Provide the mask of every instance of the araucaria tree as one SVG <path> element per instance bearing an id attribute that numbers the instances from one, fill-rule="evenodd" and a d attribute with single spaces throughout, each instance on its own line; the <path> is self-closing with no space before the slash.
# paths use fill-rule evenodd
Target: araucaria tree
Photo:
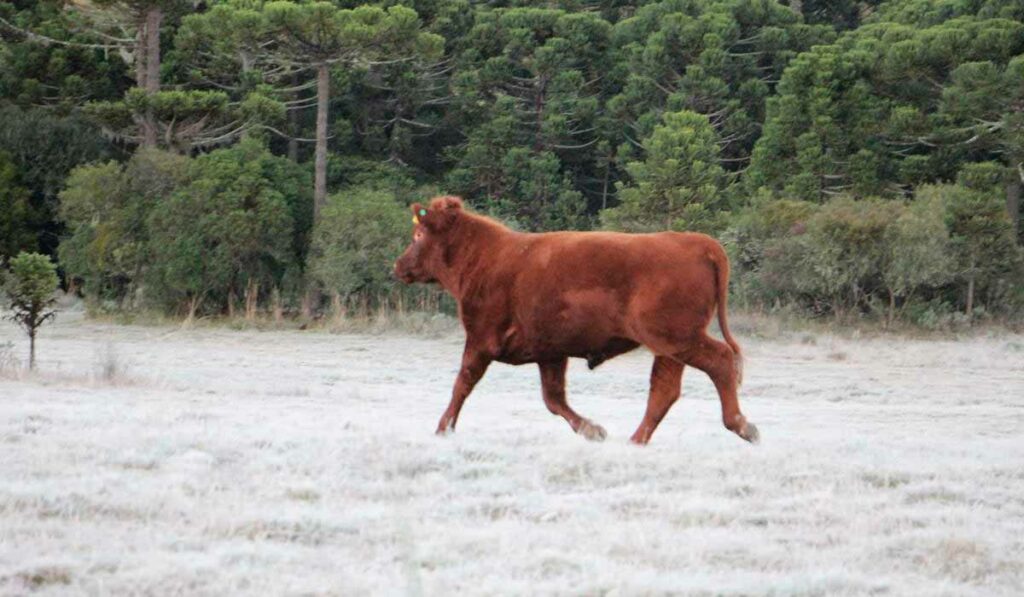
<path id="1" fill-rule="evenodd" d="M 911 320 L 925 326 L 959 325 L 978 319 L 1024 318 L 1024 3 L 1018 0 L 553 0 L 548 2 L 440 0 L 0 0 L 0 261 L 26 250 L 57 256 L 70 292 L 86 295 L 90 309 L 158 308 L 204 316 L 233 313 L 244 293 L 247 317 L 256 315 L 261 299 L 308 319 L 333 302 L 387 305 L 407 296 L 391 280 L 391 236 L 405 237 L 404 205 L 434 194 L 457 194 L 473 207 L 526 232 L 600 227 L 631 232 L 700 231 L 720 237 L 734 256 L 733 297 L 740 305 L 848 319 Z"/>
<path id="2" fill-rule="evenodd" d="M 341 9 L 329 2 L 302 3 L 279 1 L 266 4 L 265 11 L 276 59 L 302 69 L 309 69 L 315 72 L 317 95 L 316 142 L 314 169 L 314 219 L 327 200 L 327 153 L 330 88 L 330 70 L 333 65 L 364 65 L 383 60 L 408 60 L 417 54 L 437 54 L 443 43 L 438 36 L 420 32 L 416 12 L 398 5 L 385 10 L 377 7 L 361 6 L 355 9 Z"/>
<path id="3" fill-rule="evenodd" d="M 29 363 L 30 369 L 34 369 L 36 357 L 35 343 L 38 329 L 41 325 L 55 316 L 55 311 L 51 309 L 56 300 L 54 294 L 58 285 L 56 267 L 49 257 L 40 254 L 23 252 L 10 261 L 10 272 L 7 274 L 4 289 L 9 298 L 9 308 L 11 312 L 7 317 L 25 329 L 30 341 L 30 356 Z"/>

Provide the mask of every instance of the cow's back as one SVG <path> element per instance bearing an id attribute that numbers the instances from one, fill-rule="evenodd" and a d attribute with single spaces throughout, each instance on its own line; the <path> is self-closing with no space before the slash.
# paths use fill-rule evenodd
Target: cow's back
<path id="1" fill-rule="evenodd" d="M 502 266 L 513 279 L 509 290 L 510 328 L 506 333 L 506 350 L 523 353 L 526 360 L 546 353 L 585 356 L 631 340 L 636 336 L 636 323 L 654 318 L 663 319 L 670 325 L 674 320 L 701 321 L 705 328 L 713 313 L 716 302 L 714 253 L 722 249 L 715 240 L 703 234 L 669 232 L 649 234 L 629 234 L 602 232 L 565 232 L 519 236 L 517 247 L 502 252 Z"/>

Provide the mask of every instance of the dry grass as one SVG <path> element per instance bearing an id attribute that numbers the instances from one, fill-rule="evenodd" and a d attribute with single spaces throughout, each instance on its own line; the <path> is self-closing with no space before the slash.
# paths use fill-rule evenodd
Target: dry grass
<path id="1" fill-rule="evenodd" d="M 0 379 L 9 378 L 17 374 L 22 367 L 20 359 L 17 358 L 14 351 L 14 344 L 11 342 L 0 343 Z"/>
<path id="2" fill-rule="evenodd" d="M 584 594 L 1017 595 L 1024 575 L 1021 436 L 1024 338 L 1013 335 L 934 341 L 882 337 L 854 339 L 807 330 L 779 329 L 780 341 L 737 334 L 748 355 L 743 410 L 763 429 L 763 444 L 750 447 L 722 428 L 714 386 L 699 371 L 687 372 L 682 396 L 645 450 L 626 443 L 644 411 L 651 358 L 641 350 L 589 371 L 578 359 L 569 364 L 569 403 L 610 431 L 604 444 L 588 444 L 542 406 L 536 368 L 493 365 L 464 409 L 457 434 L 437 439 L 432 430 L 448 399 L 462 349 L 458 333 L 433 339 L 390 333 L 372 334 L 283 331 L 234 331 L 217 324 L 190 329 L 113 326 L 64 316 L 43 332 L 40 373 L 24 381 L 0 380 L 0 529 L 0 594 L 406 594 Z M 24 340 L 14 326 L 0 325 L 0 341 L 23 353 Z M 387 320 L 344 323 L 392 330 L 415 322 Z"/>

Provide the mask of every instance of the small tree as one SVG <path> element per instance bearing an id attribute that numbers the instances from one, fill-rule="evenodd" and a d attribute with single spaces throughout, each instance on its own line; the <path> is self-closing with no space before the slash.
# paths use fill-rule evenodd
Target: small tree
<path id="1" fill-rule="evenodd" d="M 26 330 L 30 341 L 30 369 L 35 369 L 35 341 L 38 328 L 44 323 L 55 316 L 55 312 L 49 308 L 55 303 L 54 294 L 59 284 L 55 266 L 47 255 L 22 252 L 10 262 L 10 271 L 4 285 L 11 311 L 7 318 L 18 324 Z"/>
<path id="2" fill-rule="evenodd" d="M 619 192 L 620 206 L 603 211 L 602 218 L 606 228 L 634 231 L 704 229 L 715 228 L 714 211 L 727 181 L 725 172 L 719 164 L 719 141 L 713 128 L 706 116 L 689 111 L 664 113 L 663 121 L 643 143 L 646 154 L 645 160 L 630 162 L 625 166 L 632 183 L 620 186 Z"/>
<path id="3" fill-rule="evenodd" d="M 392 270 L 393 262 L 409 241 L 409 226 L 408 211 L 392 191 L 364 187 L 347 189 L 330 197 L 314 229 L 308 268 L 313 281 L 332 296 L 336 308 L 340 308 L 343 300 L 360 295 L 368 297 L 391 292 L 395 287 Z"/>
<path id="4" fill-rule="evenodd" d="M 905 305 L 914 292 L 928 286 L 938 286 L 947 282 L 952 276 L 953 266 L 950 251 L 950 239 L 943 217 L 943 205 L 934 197 L 918 199 L 889 223 L 885 232 L 884 253 L 882 268 L 882 282 L 888 294 L 887 325 L 892 325 L 896 315 L 896 301 L 902 297 Z"/>
<path id="5" fill-rule="evenodd" d="M 793 238 L 779 247 L 781 251 L 774 266 L 776 277 L 792 278 L 790 283 L 800 293 L 811 298 L 816 302 L 827 304 L 833 314 L 841 319 L 848 309 L 870 303 L 872 291 L 880 285 L 880 277 L 885 256 L 885 237 L 891 222 L 897 219 L 904 208 L 901 203 L 873 198 L 857 201 L 849 197 L 839 197 L 822 206 L 807 220 L 806 233 Z M 780 275 L 779 266 L 790 269 Z"/>
<path id="6" fill-rule="evenodd" d="M 250 138 L 233 147 L 214 151 L 196 158 L 189 166 L 189 183 L 153 207 L 148 219 L 152 264 L 148 269 L 149 289 L 167 306 L 184 306 L 190 321 L 207 300 L 225 306 L 229 316 L 232 312 L 239 290 L 248 289 L 252 301 L 260 288 L 271 290 L 295 261 L 294 216 L 303 209 L 288 204 L 303 200 L 297 189 L 299 175 L 289 161 L 272 155 L 258 140 Z"/>

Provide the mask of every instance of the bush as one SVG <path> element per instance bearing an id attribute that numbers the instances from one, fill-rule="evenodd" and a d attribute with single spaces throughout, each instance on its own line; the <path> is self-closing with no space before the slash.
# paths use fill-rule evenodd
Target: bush
<path id="1" fill-rule="evenodd" d="M 918 201 L 929 201 L 940 207 L 949 237 L 950 280 L 954 293 L 951 301 L 960 306 L 967 317 L 972 317 L 980 297 L 989 312 L 1010 313 L 1021 307 L 1016 302 L 1015 292 L 1019 293 L 1022 285 L 1022 253 L 1014 238 L 1013 226 L 1006 211 L 1001 188 L 997 185 L 987 186 L 980 184 L 974 188 L 960 184 L 926 185 L 918 189 Z M 982 180 L 983 168 L 977 168 L 966 182 L 973 185 Z"/>
<path id="2" fill-rule="evenodd" d="M 60 194 L 60 217 L 67 227 L 67 234 L 62 240 L 58 250 L 62 266 L 73 282 L 81 282 L 84 295 L 94 304 L 104 300 L 113 300 L 122 308 L 136 307 L 135 295 L 151 262 L 148 219 L 154 207 L 162 203 L 188 180 L 189 158 L 157 150 L 140 150 L 123 166 L 113 161 L 80 166 L 72 171 L 65 188 Z"/>
<path id="3" fill-rule="evenodd" d="M 278 190 L 281 181 L 272 177 L 275 172 L 288 172 L 283 159 L 272 155 L 256 141 L 249 139 L 232 148 L 215 151 L 192 160 L 189 170 L 189 183 L 155 206 L 148 220 L 153 261 L 148 278 L 155 298 L 168 307 L 184 308 L 190 318 L 206 305 L 219 312 L 225 309 L 230 313 L 240 292 L 267 293 L 279 283 L 288 268 L 295 265 L 293 210 L 286 195 Z"/>
<path id="4" fill-rule="evenodd" d="M 907 208 L 889 225 L 884 237 L 884 255 L 881 272 L 883 284 L 888 294 L 887 323 L 891 325 L 896 317 L 897 300 L 903 300 L 905 306 L 915 293 L 925 288 L 942 286 L 953 278 L 953 264 L 949 234 L 944 222 L 942 205 L 932 197 L 922 196 Z"/>
<path id="5" fill-rule="evenodd" d="M 816 314 L 883 313 L 888 324 L 904 314 L 924 327 L 950 327 L 981 313 L 1011 315 L 1019 313 L 1024 302 L 1021 249 L 1014 243 L 1011 225 L 992 168 L 972 168 L 964 184 L 926 185 L 918 188 L 914 201 L 837 198 L 819 207 L 800 201 L 777 200 L 764 192 L 735 217 L 724 239 L 733 261 L 734 289 L 743 305 L 777 305 L 796 303 Z M 965 312 L 960 318 L 950 313 L 958 307 Z"/>
<path id="6" fill-rule="evenodd" d="M 308 270 L 311 278 L 323 291 L 345 302 L 354 295 L 375 296 L 393 293 L 396 287 L 392 272 L 393 264 L 409 241 L 410 213 L 392 192 L 365 187 L 347 189 L 330 197 L 327 204 L 322 210 L 320 220 L 314 228 Z"/>
<path id="7" fill-rule="evenodd" d="M 776 199 L 766 192 L 761 192 L 747 207 L 737 212 L 733 217 L 729 227 L 720 237 L 729 255 L 732 267 L 732 288 L 740 305 L 765 305 L 791 299 L 781 289 L 784 285 L 779 281 L 773 281 L 765 277 L 773 274 L 777 268 L 766 267 L 766 259 L 779 256 L 778 244 L 806 229 L 806 222 L 819 206 L 803 201 Z"/>
<path id="8" fill-rule="evenodd" d="M 899 202 L 871 199 L 856 201 L 846 196 L 827 203 L 808 219 L 806 233 L 795 237 L 784 245 L 787 250 L 778 259 L 789 272 L 788 285 L 797 292 L 813 297 L 816 302 L 826 304 L 833 315 L 842 316 L 851 308 L 868 305 L 872 292 L 880 286 L 880 276 L 885 258 L 885 237 L 889 224 L 898 217 L 903 207 Z"/>

